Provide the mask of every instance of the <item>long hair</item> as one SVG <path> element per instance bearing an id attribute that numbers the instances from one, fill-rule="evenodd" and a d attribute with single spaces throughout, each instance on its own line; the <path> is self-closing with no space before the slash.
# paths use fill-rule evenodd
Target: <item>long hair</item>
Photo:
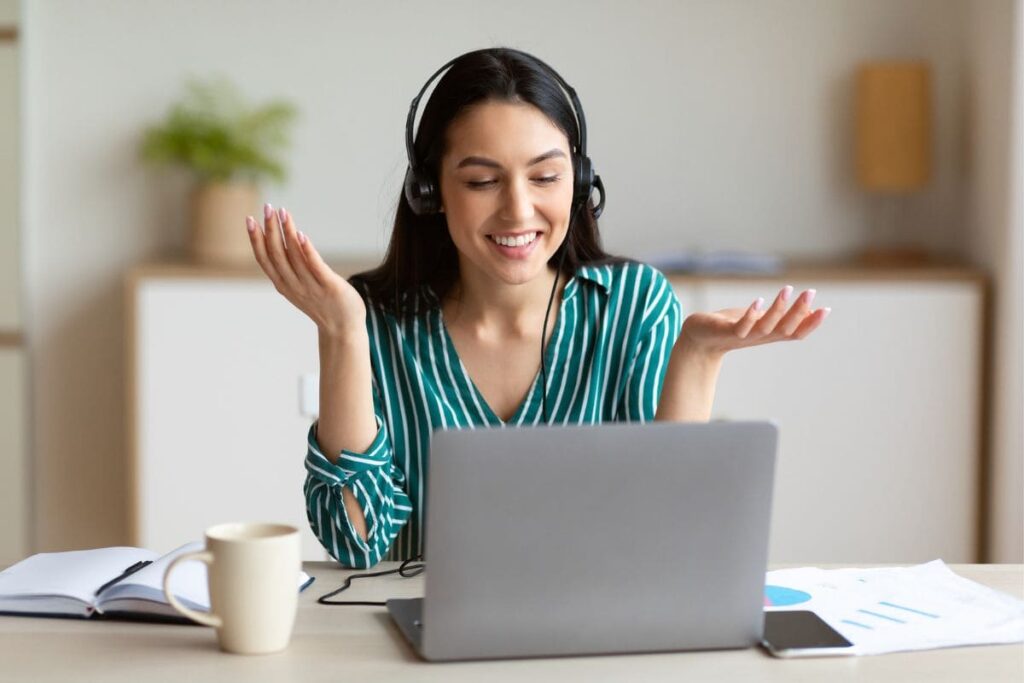
<path id="1" fill-rule="evenodd" d="M 577 123 L 570 104 L 557 81 L 542 65 L 527 55 L 501 47 L 468 54 L 457 60 L 440 79 L 423 110 L 415 138 L 414 147 L 417 160 L 437 180 L 440 176 L 440 162 L 445 150 L 446 133 L 453 120 L 473 106 L 488 101 L 530 104 L 538 109 L 568 137 L 573 156 L 578 138 Z M 417 216 L 400 191 L 390 242 L 383 262 L 375 268 L 352 276 L 349 281 L 364 283 L 376 304 L 397 315 L 415 312 L 416 291 L 428 284 L 441 301 L 459 277 L 458 251 L 449 234 L 445 213 Z M 581 265 L 622 262 L 628 260 L 607 254 L 602 247 L 592 203 L 589 199 L 569 228 L 568 235 L 547 263 L 556 267 L 565 251 L 562 272 L 571 277 Z"/>

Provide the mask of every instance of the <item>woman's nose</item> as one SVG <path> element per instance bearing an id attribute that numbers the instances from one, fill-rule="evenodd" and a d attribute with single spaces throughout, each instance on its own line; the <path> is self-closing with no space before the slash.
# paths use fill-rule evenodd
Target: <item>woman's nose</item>
<path id="1" fill-rule="evenodd" d="M 502 218 L 510 222 L 521 223 L 533 217 L 534 213 L 534 204 L 530 189 L 525 180 L 512 180 L 506 184 L 506 190 L 503 194 Z"/>

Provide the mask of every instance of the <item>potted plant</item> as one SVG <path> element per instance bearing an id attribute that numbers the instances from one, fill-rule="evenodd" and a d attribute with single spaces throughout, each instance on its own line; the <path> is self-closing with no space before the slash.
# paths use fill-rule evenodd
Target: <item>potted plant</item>
<path id="1" fill-rule="evenodd" d="M 268 179 L 278 182 L 285 181 L 286 171 L 278 155 L 287 147 L 289 129 L 296 115 L 296 109 L 287 101 L 275 100 L 260 106 L 250 106 L 231 84 L 223 80 L 205 81 L 192 80 L 187 83 L 185 96 L 172 107 L 163 122 L 146 130 L 141 145 L 143 160 L 156 163 L 169 163 L 183 166 L 192 173 L 197 181 L 192 192 L 189 249 L 194 259 L 204 263 L 229 265 L 252 264 L 252 256 L 248 236 L 242 227 L 246 215 L 259 215 L 260 182 Z"/>

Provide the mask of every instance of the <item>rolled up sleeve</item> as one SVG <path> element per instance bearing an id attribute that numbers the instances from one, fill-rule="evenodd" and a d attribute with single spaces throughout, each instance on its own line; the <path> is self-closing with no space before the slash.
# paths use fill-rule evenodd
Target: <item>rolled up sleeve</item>
<path id="1" fill-rule="evenodd" d="M 318 419 L 312 424 L 307 435 L 306 476 L 304 491 L 308 520 L 313 532 L 330 555 L 347 567 L 360 568 L 372 567 L 382 559 L 411 514 L 412 505 L 404 490 L 405 476 L 394 462 L 394 453 L 386 426 L 378 413 L 376 417 L 377 433 L 366 451 L 356 452 L 342 449 L 335 464 L 322 454 L 317 438 Z M 367 538 L 365 542 L 353 526 L 343 501 L 342 486 L 348 486 L 362 510 L 367 526 Z"/>

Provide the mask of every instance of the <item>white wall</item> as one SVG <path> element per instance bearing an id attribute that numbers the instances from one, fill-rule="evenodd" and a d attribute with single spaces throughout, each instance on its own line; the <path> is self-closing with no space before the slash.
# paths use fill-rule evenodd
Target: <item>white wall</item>
<path id="1" fill-rule="evenodd" d="M 267 200 L 287 206 L 326 254 L 351 257 L 380 255 L 404 168 L 402 133 L 409 100 L 434 68 L 461 51 L 502 43 L 533 51 L 558 69 L 580 94 L 590 125 L 591 153 L 610 193 L 602 225 L 610 250 L 641 256 L 657 247 L 769 249 L 813 258 L 839 255 L 864 244 L 869 203 L 852 184 L 850 99 L 853 67 L 863 58 L 922 57 L 933 64 L 936 118 L 935 177 L 930 189 L 908 203 L 907 228 L 939 249 L 963 248 L 965 121 L 960 118 L 966 45 L 963 0 L 668 0 L 630 3 L 599 0 L 492 2 L 207 2 L 38 0 L 25 5 L 25 260 L 28 289 L 28 331 L 33 360 L 33 430 L 39 549 L 123 542 L 124 535 L 122 270 L 135 263 L 184 246 L 184 186 L 179 178 L 143 169 L 135 157 L 140 131 L 163 114 L 187 75 L 225 74 L 255 98 L 290 97 L 303 111 L 290 158 L 291 184 L 266 190 Z M 267 456 L 302 458 L 299 451 Z"/>
<path id="2" fill-rule="evenodd" d="M 968 177 L 968 223 L 972 235 L 970 255 L 992 274 L 994 290 L 992 338 L 991 411 L 988 427 L 990 436 L 987 560 L 1018 563 L 1024 561 L 1024 438 L 1021 427 L 1024 414 L 1024 369 L 1021 356 L 1024 321 L 1024 282 L 1021 277 L 1024 260 L 1024 105 L 1024 9 L 1021 0 L 990 0 L 971 5 L 969 67 L 972 76 L 967 103 L 972 141 Z"/>
<path id="3" fill-rule="evenodd" d="M 628 251 L 677 246 L 764 248 L 819 256 L 862 244 L 865 201 L 851 183 L 849 109 L 853 66 L 867 57 L 924 57 L 933 63 L 936 80 L 936 180 L 913 215 L 937 245 L 955 245 L 960 210 L 957 188 L 956 108 L 963 48 L 961 3 L 950 0 L 748 0 L 613 2 L 400 2 L 68 2 L 44 1 L 30 5 L 27 29 L 37 55 L 31 67 L 39 135 L 39 173 L 68 193 L 52 217 L 74 211 L 77 220 L 111 234 L 128 231 L 125 251 L 182 243 L 182 219 L 175 204 L 156 202 L 156 180 L 134 162 L 134 145 L 142 127 L 163 114 L 187 74 L 224 73 L 256 99 L 284 95 L 304 110 L 291 157 L 292 179 L 286 188 L 268 188 L 267 198 L 289 206 L 325 251 L 359 255 L 379 254 L 405 165 L 402 137 L 409 100 L 433 69 L 463 50 L 503 43 L 534 51 L 559 69 L 578 90 L 590 122 L 592 155 L 611 195 L 604 223 L 609 246 Z M 119 193 L 104 192 L 107 183 L 116 183 Z"/>
<path id="4" fill-rule="evenodd" d="M 1012 101 L 1013 127 L 1010 142 L 1013 151 L 1009 184 L 1011 188 L 1008 249 L 1011 261 L 1007 270 L 1006 285 L 1009 303 L 1004 307 L 1006 331 L 1004 351 L 1008 381 L 1002 384 L 1002 395 L 997 400 L 1001 407 L 1001 415 L 999 443 L 1000 465 L 996 473 L 1000 480 L 996 518 L 1004 521 L 995 528 L 991 544 L 993 561 L 1024 562 L 1024 352 L 1024 233 L 1024 0 L 1015 0 L 1013 97 Z"/>

